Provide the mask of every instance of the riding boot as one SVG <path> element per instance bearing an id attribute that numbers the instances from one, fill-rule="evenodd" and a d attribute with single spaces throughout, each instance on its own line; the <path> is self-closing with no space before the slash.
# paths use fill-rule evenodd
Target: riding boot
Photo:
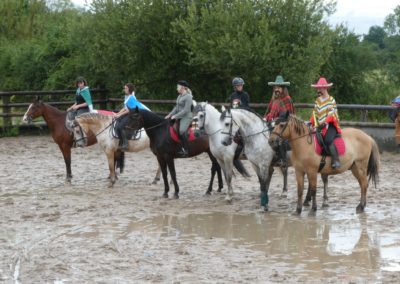
<path id="1" fill-rule="evenodd" d="M 120 135 L 120 141 L 118 149 L 122 151 L 127 151 L 129 147 L 128 142 L 127 133 L 126 135 L 126 130 L 122 129 L 119 131 Z"/>
<path id="2" fill-rule="evenodd" d="M 329 149 L 331 156 L 331 167 L 334 169 L 340 168 L 341 164 L 340 163 L 338 154 L 337 149 L 334 143 L 332 143 L 329 145 Z"/>
<path id="3" fill-rule="evenodd" d="M 278 156 L 278 160 L 277 165 L 280 167 L 287 167 L 288 165 L 287 158 L 286 147 L 287 146 L 282 143 L 280 145 L 279 143 Z"/>
<path id="4" fill-rule="evenodd" d="M 185 134 L 180 136 L 181 142 L 182 147 L 180 151 L 178 151 L 178 154 L 182 157 L 188 157 L 188 139 L 186 135 Z"/>

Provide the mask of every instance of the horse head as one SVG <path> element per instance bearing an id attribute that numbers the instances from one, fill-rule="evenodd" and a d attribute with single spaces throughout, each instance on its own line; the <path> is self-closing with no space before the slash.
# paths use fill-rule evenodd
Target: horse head
<path id="1" fill-rule="evenodd" d="M 290 127 L 288 127 L 290 119 L 290 115 L 288 111 L 285 114 L 280 116 L 269 124 L 270 134 L 269 140 L 268 141 L 270 145 L 274 150 L 278 149 L 280 144 L 285 140 L 289 138 L 290 132 Z"/>
<path id="2" fill-rule="evenodd" d="M 71 124 L 74 136 L 74 143 L 79 147 L 86 147 L 88 143 L 87 135 L 79 122 L 79 118 L 77 118 L 71 122 L 73 123 Z"/>
<path id="3" fill-rule="evenodd" d="M 206 108 L 207 102 L 200 102 L 202 103 L 197 103 L 193 110 L 193 121 L 200 131 L 204 131 L 205 127 L 204 128 L 205 123 L 206 113 Z"/>
<path id="4" fill-rule="evenodd" d="M 23 120 L 24 123 L 31 123 L 33 119 L 34 119 L 43 115 L 43 102 L 38 98 L 40 97 L 36 97 L 34 101 L 29 105 L 28 109 L 24 115 L 22 120 Z"/>
<path id="5" fill-rule="evenodd" d="M 221 143 L 225 146 L 231 145 L 233 140 L 233 136 L 239 131 L 239 127 L 238 125 L 234 120 L 230 108 L 227 108 L 226 110 L 222 112 L 220 117 L 221 127 Z"/>
<path id="6" fill-rule="evenodd" d="M 144 120 L 140 112 L 138 107 L 129 110 L 127 126 L 132 129 L 134 130 L 138 130 L 144 127 Z"/>

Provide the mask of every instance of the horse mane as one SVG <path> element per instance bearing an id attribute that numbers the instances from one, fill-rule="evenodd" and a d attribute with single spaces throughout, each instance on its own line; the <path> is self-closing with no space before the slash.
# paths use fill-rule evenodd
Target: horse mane
<path id="1" fill-rule="evenodd" d="M 300 118 L 292 114 L 290 114 L 288 118 L 288 121 L 292 121 L 293 123 L 293 127 L 296 133 L 299 135 L 305 134 L 305 125 L 304 121 Z"/>

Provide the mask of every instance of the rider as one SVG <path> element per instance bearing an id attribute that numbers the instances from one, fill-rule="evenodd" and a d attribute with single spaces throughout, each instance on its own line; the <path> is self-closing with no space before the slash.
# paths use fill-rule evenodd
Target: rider
<path id="1" fill-rule="evenodd" d="M 125 98 L 124 101 L 124 106 L 119 112 L 115 114 L 115 118 L 120 121 L 116 124 L 115 130 L 118 136 L 119 140 L 119 144 L 118 149 L 124 151 L 128 150 L 128 138 L 126 132 L 125 127 L 129 119 L 128 112 L 136 107 L 140 109 L 149 110 L 150 112 L 150 109 L 136 99 L 135 92 L 136 88 L 134 84 L 130 83 L 126 83 L 124 87 Z"/>
<path id="2" fill-rule="evenodd" d="M 328 89 L 334 84 L 327 82 L 326 78 L 320 77 L 317 83 L 310 86 L 316 88 L 318 97 L 315 102 L 314 109 L 310 121 L 312 125 L 317 131 L 321 131 L 325 142 L 331 154 L 332 161 L 331 165 L 333 169 L 339 168 L 341 165 L 339 159 L 337 150 L 335 145 L 333 141 L 336 136 L 342 132 L 339 123 L 339 119 L 336 102 L 334 98 L 328 94 Z"/>
<path id="3" fill-rule="evenodd" d="M 93 112 L 94 110 L 91 96 L 87 82 L 85 78 L 81 77 L 77 77 L 76 82 L 77 91 L 76 89 L 75 103 L 72 106 L 67 109 L 67 111 L 73 111 L 75 112 L 74 117 L 83 113 L 89 112 Z"/>
<path id="4" fill-rule="evenodd" d="M 243 90 L 243 87 L 245 83 L 243 79 L 239 77 L 235 77 L 232 81 L 232 83 L 234 90 L 230 97 L 230 104 L 231 108 L 249 108 L 249 104 L 250 100 L 248 93 Z"/>
<path id="5" fill-rule="evenodd" d="M 184 81 L 185 80 L 181 80 L 177 82 L 177 88 L 178 96 L 176 101 L 176 105 L 173 109 L 165 118 L 175 120 L 175 119 L 179 120 L 179 133 L 182 144 L 182 149 L 177 153 L 183 157 L 188 157 L 188 141 L 187 132 L 188 128 L 191 124 L 192 120 L 192 91 L 190 90 L 188 82 Z"/>
<path id="6" fill-rule="evenodd" d="M 273 93 L 265 114 L 264 119 L 268 122 L 270 122 L 277 118 L 281 115 L 286 114 L 287 110 L 290 114 L 294 114 L 295 111 L 292 99 L 289 94 L 287 86 L 290 86 L 290 82 L 285 82 L 282 76 L 278 75 L 275 80 L 275 82 L 268 82 L 268 85 L 273 87 Z M 282 167 L 287 167 L 287 144 L 281 143 L 279 146 L 278 156 L 278 160 L 277 164 Z"/>

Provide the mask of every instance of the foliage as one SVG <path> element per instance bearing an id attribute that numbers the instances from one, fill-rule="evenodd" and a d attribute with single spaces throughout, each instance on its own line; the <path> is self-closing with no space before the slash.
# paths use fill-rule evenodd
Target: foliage
<path id="1" fill-rule="evenodd" d="M 225 101 L 232 90 L 230 82 L 234 76 L 242 76 L 246 82 L 245 89 L 250 93 L 252 102 L 268 102 L 272 91 L 267 85 L 267 81 L 273 81 L 276 75 L 281 74 L 291 83 L 290 92 L 295 102 L 313 103 L 314 92 L 309 85 L 323 75 L 335 84 L 332 93 L 339 103 L 385 104 L 400 92 L 400 5 L 387 17 L 383 27 L 373 26 L 364 38 L 349 31 L 342 25 L 332 28 L 325 22 L 335 9 L 335 1 L 313 0 L 253 0 L 249 1 L 231 0 L 93 0 L 88 10 L 75 8 L 69 0 L 2 0 L 0 4 L 0 90 L 32 90 L 73 88 L 74 79 L 80 75 L 87 78 L 91 87 L 104 87 L 110 90 L 113 96 L 121 97 L 123 84 L 130 81 L 138 85 L 139 97 L 172 99 L 176 97 L 175 82 L 181 78 L 190 81 L 196 100 Z"/>

